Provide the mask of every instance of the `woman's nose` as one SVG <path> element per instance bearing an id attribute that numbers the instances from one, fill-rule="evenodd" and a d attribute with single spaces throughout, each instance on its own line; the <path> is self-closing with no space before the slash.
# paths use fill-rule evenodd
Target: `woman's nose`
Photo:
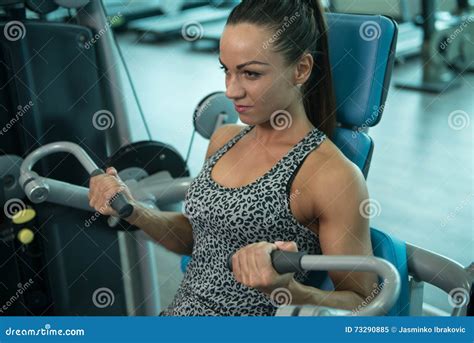
<path id="1" fill-rule="evenodd" d="M 229 77 L 229 78 L 226 82 L 226 96 L 230 99 L 239 99 L 244 97 L 245 95 L 245 91 L 243 87 L 240 84 L 239 80 L 235 77 Z"/>

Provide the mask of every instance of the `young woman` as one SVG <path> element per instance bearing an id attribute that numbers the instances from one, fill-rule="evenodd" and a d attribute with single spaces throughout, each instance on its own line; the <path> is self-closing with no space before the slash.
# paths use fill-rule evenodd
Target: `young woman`
<path id="1" fill-rule="evenodd" d="M 180 287 L 172 303 L 161 315 L 274 315 L 278 300 L 271 298 L 283 290 L 287 299 L 286 304 L 312 304 L 349 309 L 357 307 L 369 296 L 377 280 L 374 274 L 355 272 L 328 272 L 336 290 L 330 292 L 304 285 L 307 276 L 301 273 L 280 275 L 271 267 L 270 252 L 276 249 L 291 251 L 305 250 L 311 254 L 340 255 L 372 255 L 368 220 L 359 212 L 359 206 L 368 196 L 364 178 L 358 168 L 346 158 L 330 140 L 335 126 L 335 111 L 325 21 L 322 7 L 317 0 L 266 1 L 258 0 L 243 0 L 230 14 L 220 44 L 220 61 L 225 72 L 226 94 L 234 103 L 242 121 L 247 126 L 229 125 L 218 129 L 211 139 L 203 169 L 193 181 L 185 199 L 186 213 L 156 212 L 145 208 L 136 203 L 113 169 L 109 168 L 106 174 L 92 178 L 90 186 L 90 204 L 108 216 L 116 213 L 105 204 L 116 193 L 122 190 L 134 205 L 134 213 L 126 220 L 142 229 L 171 251 L 193 256 Z M 233 273 L 226 268 L 227 257 L 233 252 Z"/>

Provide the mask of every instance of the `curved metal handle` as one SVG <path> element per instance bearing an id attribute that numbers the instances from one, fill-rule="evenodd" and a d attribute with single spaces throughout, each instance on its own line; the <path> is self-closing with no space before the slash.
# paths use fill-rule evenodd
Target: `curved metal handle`
<path id="1" fill-rule="evenodd" d="M 319 311 L 319 313 L 329 315 L 339 314 L 363 316 L 377 316 L 384 315 L 389 312 L 397 300 L 400 294 L 400 276 L 397 270 L 392 264 L 385 260 L 372 256 L 340 255 L 342 256 L 316 255 L 309 255 L 304 252 L 289 252 L 277 250 L 271 253 L 272 264 L 277 272 L 281 273 L 285 273 L 307 271 L 322 271 L 335 270 L 365 272 L 375 272 L 383 279 L 383 286 L 374 299 L 361 309 L 356 311 L 344 311 L 336 309 L 325 308 L 325 311 Z M 231 260 L 233 253 L 228 257 L 228 268 L 232 270 Z"/>
<path id="2" fill-rule="evenodd" d="M 59 142 L 50 143 L 38 148 L 29 154 L 24 160 L 20 168 L 20 183 L 26 194 L 31 201 L 35 203 L 39 203 L 47 200 L 50 191 L 49 182 L 54 183 L 56 180 L 41 177 L 36 173 L 32 171 L 33 166 L 42 158 L 49 155 L 60 152 L 65 152 L 70 153 L 76 157 L 90 175 L 93 176 L 104 173 L 95 163 L 85 151 L 79 145 L 69 142 L 61 141 Z M 111 202 L 111 205 L 117 212 L 121 218 L 125 218 L 131 215 L 133 211 L 133 206 L 128 201 L 122 193 L 118 193 Z M 60 192 L 68 193 L 69 188 L 77 188 L 77 186 L 63 183 L 63 189 L 55 188 L 55 192 Z"/>

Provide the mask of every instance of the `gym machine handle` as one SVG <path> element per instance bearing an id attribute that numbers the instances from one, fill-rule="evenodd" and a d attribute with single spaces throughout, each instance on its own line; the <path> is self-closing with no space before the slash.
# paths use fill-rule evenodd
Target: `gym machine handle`
<path id="1" fill-rule="evenodd" d="M 124 194 L 122 193 L 116 193 L 109 202 L 111 206 L 118 214 L 120 218 L 126 218 L 130 216 L 133 212 L 134 208 L 133 207 L 128 201 Z M 104 170 L 103 170 L 99 168 L 99 169 L 94 170 L 90 175 L 92 177 L 103 174 L 105 174 Z"/>
<path id="2" fill-rule="evenodd" d="M 291 273 L 296 272 L 302 272 L 304 271 L 301 266 L 301 260 L 303 256 L 308 254 L 305 252 L 290 252 L 278 250 L 273 250 L 270 255 L 273 267 L 279 274 Z M 233 253 L 228 256 L 227 266 L 230 271 L 234 270 L 233 269 L 232 264 L 232 258 L 234 254 Z"/>
<path id="3" fill-rule="evenodd" d="M 307 305 L 309 307 L 304 311 L 309 311 L 315 315 L 342 315 L 375 316 L 384 315 L 388 313 L 400 295 L 401 287 L 400 275 L 395 267 L 389 262 L 380 258 L 372 256 L 344 255 L 310 255 L 305 252 L 289 252 L 278 250 L 274 250 L 271 254 L 272 265 L 277 272 L 281 274 L 290 272 L 313 271 L 334 271 L 369 272 L 376 273 L 381 281 L 381 289 L 378 289 L 378 294 L 372 301 L 358 311 L 352 311 Z M 286 306 L 286 310 L 282 309 L 278 315 L 292 315 L 295 306 Z M 232 265 L 231 261 L 233 254 L 228 257 L 227 265 L 232 271 Z"/>
<path id="4" fill-rule="evenodd" d="M 75 143 L 62 141 L 58 142 L 50 143 L 36 149 L 25 158 L 20 168 L 20 182 L 28 198 L 34 203 L 40 203 L 50 199 L 57 203 L 65 203 L 69 199 L 68 195 L 76 193 L 81 196 L 73 203 L 82 208 L 87 207 L 87 193 L 83 194 L 87 189 L 74 185 L 43 177 L 32 171 L 33 167 L 37 161 L 49 155 L 61 152 L 69 153 L 75 156 L 91 177 L 97 175 L 104 173 L 81 147 Z M 118 193 L 113 199 L 111 203 L 112 208 L 117 211 L 121 218 L 125 218 L 131 215 L 134 207 L 130 204 L 122 193 Z"/>

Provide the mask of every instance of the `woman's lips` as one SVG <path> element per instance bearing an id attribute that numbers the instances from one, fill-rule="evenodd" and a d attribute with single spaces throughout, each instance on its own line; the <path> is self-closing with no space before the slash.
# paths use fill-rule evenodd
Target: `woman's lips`
<path id="1" fill-rule="evenodd" d="M 251 108 L 253 107 L 251 106 L 242 106 L 234 105 L 237 112 L 242 113 L 247 111 Z"/>

